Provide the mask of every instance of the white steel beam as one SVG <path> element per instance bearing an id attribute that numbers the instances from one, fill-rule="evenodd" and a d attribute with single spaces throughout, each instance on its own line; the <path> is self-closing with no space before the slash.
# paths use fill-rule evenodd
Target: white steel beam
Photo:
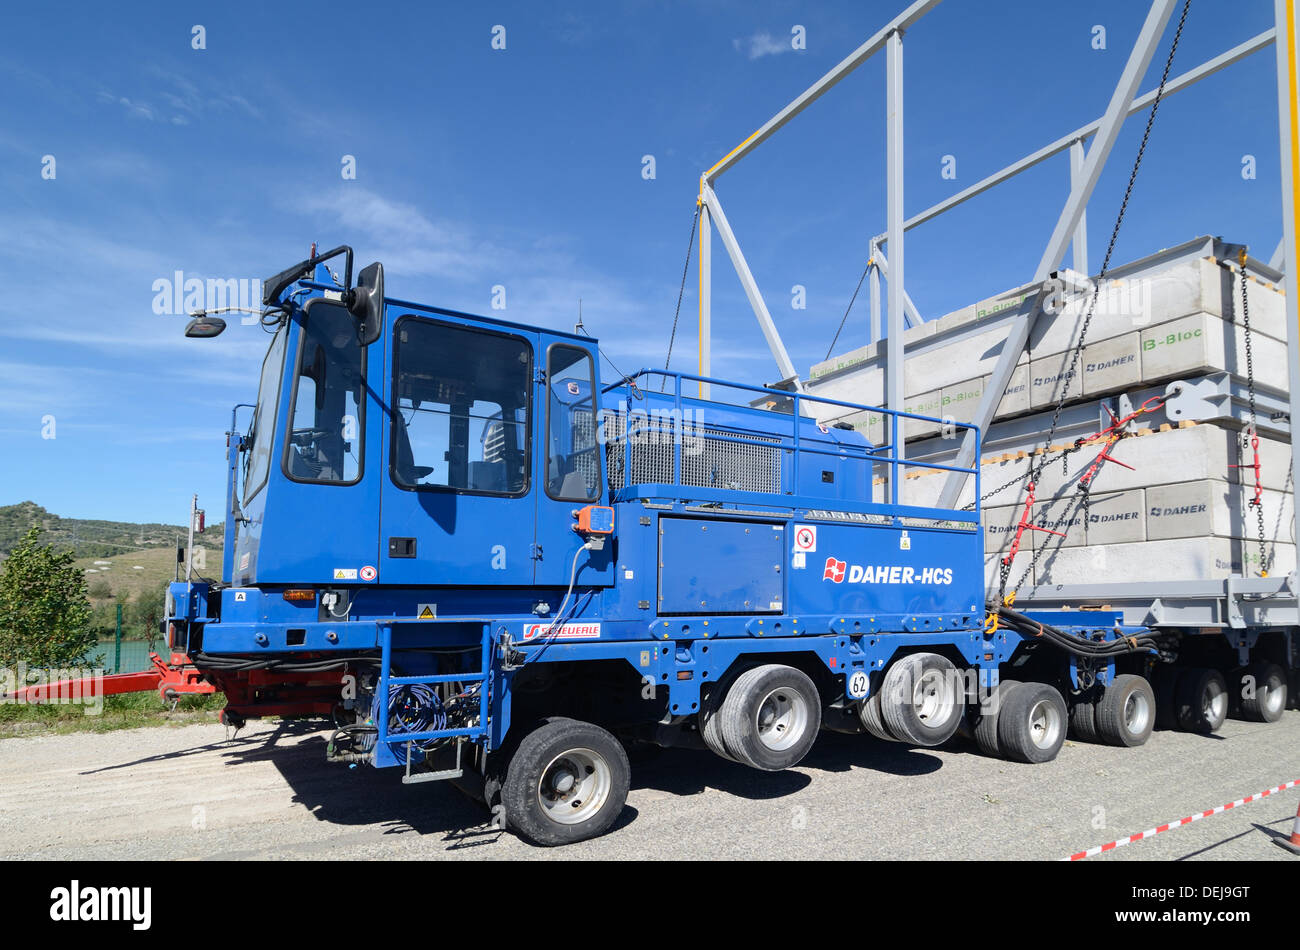
<path id="1" fill-rule="evenodd" d="M 910 230 L 1057 154 L 1070 148 L 1075 141 L 1092 137 L 1105 121 L 1103 117 L 1092 121 L 981 180 L 960 192 L 907 219 L 904 230 Z M 1276 30 L 1270 29 L 1246 41 L 1197 67 L 1170 80 L 1166 86 L 1164 97 L 1172 95 L 1268 46 L 1275 41 Z M 1149 107 L 1155 100 L 1155 89 L 1133 100 L 1128 110 L 1129 116 Z"/>
<path id="2" fill-rule="evenodd" d="M 759 289 L 715 193 L 710 185 L 705 183 L 702 190 L 702 196 L 723 244 L 739 277 L 747 297 L 758 321 L 779 371 L 782 381 L 793 380 L 796 389 L 803 391 L 795 369 Z"/>
<path id="3" fill-rule="evenodd" d="M 886 145 L 887 215 L 889 250 L 893 259 L 887 286 L 886 384 L 886 409 L 902 411 L 904 403 L 904 279 L 903 178 L 903 55 L 901 34 L 897 29 L 889 34 L 887 41 L 887 123 Z M 896 417 L 886 417 L 894 420 L 893 431 L 889 440 L 892 455 L 900 461 L 906 456 L 901 421 Z"/>
<path id="4" fill-rule="evenodd" d="M 1058 268 L 1130 109 L 1138 87 L 1148 68 L 1174 9 L 1175 0 L 1154 0 L 1090 147 L 1081 170 L 1052 233 L 1033 278 L 1037 282 L 1043 281 Z M 975 413 L 973 423 L 982 431 L 988 429 L 1041 309 L 1041 294 L 1039 301 L 1023 316 L 1013 322 L 997 363 Z M 954 471 L 948 477 L 939 499 L 939 507 L 954 506 L 968 475 Z M 975 457 L 975 436 L 970 430 L 963 430 L 964 436 L 954 466 L 969 469 L 980 462 Z"/>
<path id="5" fill-rule="evenodd" d="M 1279 242 L 1274 252 L 1269 261 L 1269 266 L 1273 269 L 1279 271 L 1284 271 L 1285 265 L 1285 248 L 1286 240 L 1284 236 Z"/>
<path id="6" fill-rule="evenodd" d="M 877 255 L 880 253 L 879 246 L 872 242 L 872 261 L 869 274 L 870 308 L 870 343 L 878 342 L 882 337 L 881 330 L 881 297 L 880 272 Z"/>
<path id="7" fill-rule="evenodd" d="M 906 30 L 936 6 L 941 0 L 916 0 L 912 4 L 742 142 L 704 174 L 705 181 L 715 179 L 833 87 L 841 80 L 886 45 L 890 36 L 897 31 Z"/>
<path id="8" fill-rule="evenodd" d="M 903 291 L 903 311 L 907 328 L 921 324 L 924 320 L 904 286 Z M 884 254 L 879 245 L 875 245 L 872 254 L 872 258 L 879 273 L 887 282 L 890 278 L 890 271 L 888 258 Z"/>
<path id="9" fill-rule="evenodd" d="M 1073 269 L 1080 274 L 1087 275 L 1089 271 L 1088 267 L 1086 205 L 1085 205 L 1071 240 L 1072 249 Z M 1071 172 L 1070 180 L 1072 191 L 1078 184 L 1082 173 L 1085 160 L 1085 150 L 1082 140 L 1077 140 L 1070 146 Z"/>

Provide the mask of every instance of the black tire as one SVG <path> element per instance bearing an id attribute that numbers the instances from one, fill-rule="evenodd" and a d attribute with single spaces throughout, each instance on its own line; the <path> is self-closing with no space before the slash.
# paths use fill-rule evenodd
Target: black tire
<path id="1" fill-rule="evenodd" d="M 1218 670 L 1207 668 L 1194 668 L 1184 671 L 1178 681 L 1175 706 L 1178 725 L 1181 730 L 1202 734 L 1210 734 L 1218 730 L 1226 719 L 1229 705 L 1228 687 L 1225 678 Z"/>
<path id="2" fill-rule="evenodd" d="M 1152 685 L 1156 699 L 1156 713 L 1155 726 L 1163 730 L 1172 730 L 1178 728 L 1176 699 L 1178 683 L 1182 670 L 1171 666 L 1157 667 Z"/>
<path id="3" fill-rule="evenodd" d="M 1065 740 L 1068 726 L 1068 713 L 1065 701 L 1058 690 L 1048 684 L 1038 683 L 1024 683 L 1014 690 L 1002 701 L 997 724 L 998 744 L 1004 756 L 1013 761 L 1035 764 L 1050 761 L 1056 757 Z"/>
<path id="4" fill-rule="evenodd" d="M 507 827 L 535 845 L 552 846 L 573 843 L 602 835 L 612 826 L 624 809 L 630 781 L 630 769 L 624 747 L 612 734 L 593 724 L 565 718 L 550 718 L 523 737 L 507 764 L 501 790 L 501 802 Z"/>
<path id="5" fill-rule="evenodd" d="M 796 668 L 777 664 L 766 664 L 741 673 L 727 690 L 718 713 L 723 740 L 727 749 L 744 764 L 765 771 L 780 771 L 793 766 L 803 759 L 815 741 L 820 727 L 821 698 L 811 678 Z"/>
<path id="6" fill-rule="evenodd" d="M 1018 688 L 1023 684 L 1018 681 L 1002 680 L 991 691 L 979 708 L 979 713 L 973 730 L 976 743 L 982 753 L 992 757 L 1001 757 L 1002 753 L 998 739 L 998 719 L 1003 703 Z"/>
<path id="7" fill-rule="evenodd" d="M 1240 691 L 1240 711 L 1243 718 L 1258 722 L 1276 722 L 1281 718 L 1288 705 L 1288 682 L 1284 671 L 1279 665 L 1264 661 L 1252 664 L 1244 670 Z M 1249 682 L 1246 677 L 1254 677 Z M 1254 687 L 1246 690 L 1247 685 Z"/>
<path id="8" fill-rule="evenodd" d="M 1148 681 L 1142 676 L 1133 674 L 1120 674 L 1107 686 L 1095 707 L 1097 730 L 1103 742 L 1114 746 L 1133 747 L 1143 745 L 1149 738 L 1155 723 L 1156 701 L 1154 691 Z"/>
<path id="9" fill-rule="evenodd" d="M 894 663 L 886 673 L 880 689 L 881 712 L 889 732 L 904 742 L 923 747 L 934 747 L 946 742 L 956 731 L 964 711 L 964 697 L 957 686 L 957 672 L 953 663 L 941 655 L 932 653 L 920 653 L 907 656 Z"/>
<path id="10" fill-rule="evenodd" d="M 717 756 L 731 762 L 740 763 L 739 759 L 728 750 L 722 733 L 719 712 L 722 701 L 728 687 L 728 683 L 722 682 L 714 684 L 707 698 L 703 701 L 701 711 L 698 717 L 699 732 L 706 746 Z"/>
<path id="11" fill-rule="evenodd" d="M 866 731 L 874 737 L 883 741 L 894 742 L 900 741 L 890 733 L 884 721 L 881 709 L 880 691 L 878 690 L 859 704 L 858 711 L 859 718 Z"/>
<path id="12" fill-rule="evenodd" d="M 1097 729 L 1095 706 L 1094 702 L 1084 697 L 1079 697 L 1070 711 L 1070 732 L 1074 738 L 1084 742 L 1097 743 L 1102 741 Z"/>

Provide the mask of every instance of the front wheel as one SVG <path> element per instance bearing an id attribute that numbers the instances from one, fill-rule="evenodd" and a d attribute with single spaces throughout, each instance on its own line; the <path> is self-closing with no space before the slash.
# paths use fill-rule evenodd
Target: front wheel
<path id="1" fill-rule="evenodd" d="M 609 830 L 624 808 L 630 781 L 630 768 L 624 746 L 609 732 L 592 724 L 565 718 L 551 718 L 523 738 L 508 762 L 500 791 L 506 826 L 534 844 L 550 846 L 573 843 L 598 836 Z"/>

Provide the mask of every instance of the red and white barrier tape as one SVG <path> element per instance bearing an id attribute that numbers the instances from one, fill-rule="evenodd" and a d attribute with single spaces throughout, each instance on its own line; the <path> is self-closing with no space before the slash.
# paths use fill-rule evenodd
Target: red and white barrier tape
<path id="1" fill-rule="evenodd" d="M 1151 837 L 1162 832 L 1181 827 L 1202 819 L 1264 798 L 1300 785 L 1300 778 L 1232 802 L 1115 841 L 1070 855 L 1066 860 L 1075 861 L 1094 856 L 1143 839 Z"/>

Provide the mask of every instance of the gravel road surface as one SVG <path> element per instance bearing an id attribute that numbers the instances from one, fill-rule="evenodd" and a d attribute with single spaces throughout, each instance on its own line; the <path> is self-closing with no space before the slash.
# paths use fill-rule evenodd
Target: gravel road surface
<path id="1" fill-rule="evenodd" d="M 0 739 L 0 858 L 6 859 L 587 858 L 633 859 L 698 858 L 1056 859 L 1300 777 L 1300 711 L 1288 711 L 1281 723 L 1266 725 L 1229 720 L 1215 737 L 1157 731 L 1143 749 L 1119 749 L 1070 741 L 1052 763 L 1029 767 L 984 757 L 959 739 L 940 749 L 917 749 L 826 732 L 800 768 L 777 774 L 758 773 L 698 751 L 671 750 L 633 770 L 633 786 L 623 816 L 611 834 L 559 850 L 535 848 L 490 827 L 485 811 L 445 783 L 402 786 L 399 771 L 329 765 L 323 760 L 327 733 L 305 723 L 254 723 L 231 739 L 220 724 Z M 1270 840 L 1290 833 L 1300 794 L 1294 789 L 1089 860 L 1276 860 L 1300 862 Z"/>

